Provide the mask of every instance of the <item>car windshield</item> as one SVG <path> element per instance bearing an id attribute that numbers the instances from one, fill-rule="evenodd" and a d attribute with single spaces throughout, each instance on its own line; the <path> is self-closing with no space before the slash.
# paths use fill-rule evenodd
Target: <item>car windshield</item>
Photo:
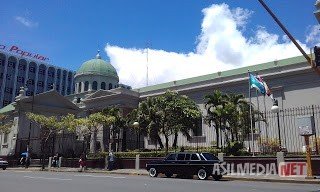
<path id="1" fill-rule="evenodd" d="M 202 153 L 203 156 L 208 160 L 219 160 L 217 157 L 212 154 L 208 153 Z"/>

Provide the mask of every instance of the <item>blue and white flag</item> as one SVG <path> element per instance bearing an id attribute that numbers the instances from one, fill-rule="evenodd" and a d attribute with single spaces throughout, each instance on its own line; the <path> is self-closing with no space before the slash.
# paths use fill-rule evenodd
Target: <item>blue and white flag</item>
<path id="1" fill-rule="evenodd" d="M 264 95 L 266 94 L 266 90 L 264 84 L 256 78 L 253 74 L 249 73 L 250 88 L 256 88 L 260 93 Z"/>

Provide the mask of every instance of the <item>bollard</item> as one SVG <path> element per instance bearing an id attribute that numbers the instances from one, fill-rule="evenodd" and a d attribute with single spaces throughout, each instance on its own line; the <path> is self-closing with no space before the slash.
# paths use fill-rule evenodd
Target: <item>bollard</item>
<path id="1" fill-rule="evenodd" d="M 279 165 L 281 162 L 285 162 L 284 157 L 284 152 L 277 152 L 277 167 L 279 167 Z"/>
<path id="2" fill-rule="evenodd" d="M 108 155 L 106 155 L 105 160 L 105 169 L 108 169 L 108 162 L 109 164 L 108 159 Z"/>
<path id="3" fill-rule="evenodd" d="M 219 161 L 223 162 L 224 160 L 224 153 L 218 153 L 218 157 Z"/>
<path id="4" fill-rule="evenodd" d="M 61 166 L 62 161 L 62 157 L 59 157 L 58 167 L 60 168 Z"/>
<path id="5" fill-rule="evenodd" d="M 140 169 L 140 159 L 139 161 L 140 154 L 137 154 L 136 156 L 135 165 L 135 169 L 138 170 Z"/>
<path id="6" fill-rule="evenodd" d="M 48 168 L 49 170 L 51 168 L 52 162 L 52 157 L 49 157 Z"/>

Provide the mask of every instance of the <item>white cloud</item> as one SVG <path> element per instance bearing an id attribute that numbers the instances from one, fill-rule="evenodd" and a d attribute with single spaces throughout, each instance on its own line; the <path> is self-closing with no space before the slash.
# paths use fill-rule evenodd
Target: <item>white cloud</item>
<path id="1" fill-rule="evenodd" d="M 16 20 L 25 26 L 29 28 L 36 27 L 38 26 L 38 23 L 36 22 L 31 21 L 31 20 L 24 17 L 18 16 L 16 16 L 15 19 Z"/>
<path id="2" fill-rule="evenodd" d="M 315 45 L 320 46 L 320 29 L 319 25 L 313 25 L 315 26 L 310 26 L 308 32 L 308 34 L 306 38 L 306 43 L 311 47 L 315 46 L 317 46 Z"/>
<path id="3" fill-rule="evenodd" d="M 228 5 L 224 4 L 219 5 L 213 5 L 203 10 L 204 17 L 201 26 L 201 33 L 198 37 L 198 41 L 195 52 L 183 53 L 168 52 L 164 50 L 149 50 L 149 85 L 155 84 L 197 76 L 255 64 L 301 55 L 297 48 L 285 37 L 279 38 L 278 35 L 269 33 L 264 27 L 257 27 L 255 34 L 251 37 L 245 37 L 243 33 L 249 18 L 253 12 L 246 9 L 238 8 L 231 10 Z M 120 82 L 130 85 L 135 88 L 146 86 L 146 70 L 147 62 L 145 49 L 129 48 L 123 48 L 108 44 L 105 49 L 109 57 L 111 62 L 116 68 L 120 78 Z M 299 42 L 306 51 L 307 47 Z"/>

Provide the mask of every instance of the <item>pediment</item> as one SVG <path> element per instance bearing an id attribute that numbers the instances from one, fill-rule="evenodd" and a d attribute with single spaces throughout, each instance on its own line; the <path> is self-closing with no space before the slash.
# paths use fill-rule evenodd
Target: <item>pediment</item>
<path id="1" fill-rule="evenodd" d="M 31 103 L 35 106 L 39 106 L 57 108 L 63 109 L 76 110 L 76 111 L 80 110 L 77 106 L 65 97 L 60 94 L 56 91 L 54 90 L 50 90 L 52 91 L 45 92 L 38 94 L 33 97 L 32 96 L 22 99 L 21 98 L 21 102 L 26 103 Z"/>
<path id="2" fill-rule="evenodd" d="M 85 99 L 91 100 L 92 99 L 99 98 L 103 97 L 118 94 L 107 90 L 99 90 L 91 94 L 87 97 Z"/>

